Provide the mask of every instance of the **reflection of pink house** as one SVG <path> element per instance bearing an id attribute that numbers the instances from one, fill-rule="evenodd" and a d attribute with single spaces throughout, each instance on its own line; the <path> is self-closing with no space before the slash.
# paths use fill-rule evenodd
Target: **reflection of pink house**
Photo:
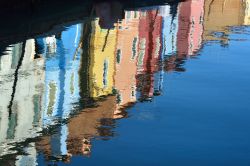
<path id="1" fill-rule="evenodd" d="M 138 42 L 139 38 L 138 33 L 139 15 L 139 11 L 125 11 L 125 19 L 123 19 L 121 23 L 119 23 L 118 27 L 117 36 L 116 59 L 116 70 L 114 79 L 115 83 L 115 88 L 116 88 L 118 92 L 117 99 L 117 109 L 115 113 L 115 114 L 120 113 L 120 110 L 125 107 L 136 101 L 136 79 L 137 63 L 136 63 L 138 52 Z"/>
<path id="2" fill-rule="evenodd" d="M 203 26 L 204 6 L 204 0 L 188 0 L 186 1 L 181 3 L 179 7 L 179 21 L 177 37 L 177 47 L 178 55 L 193 55 L 200 49 L 202 41 Z"/>
<path id="3" fill-rule="evenodd" d="M 154 88 L 154 78 L 153 73 L 157 71 L 159 66 L 158 63 L 160 57 L 161 49 L 161 42 L 162 18 L 159 14 L 159 9 L 145 9 L 147 10 L 142 10 L 141 13 L 139 25 L 139 47 L 138 62 L 137 60 L 138 67 L 137 86 L 141 94 L 142 99 L 145 99 L 150 98 L 153 96 Z"/>

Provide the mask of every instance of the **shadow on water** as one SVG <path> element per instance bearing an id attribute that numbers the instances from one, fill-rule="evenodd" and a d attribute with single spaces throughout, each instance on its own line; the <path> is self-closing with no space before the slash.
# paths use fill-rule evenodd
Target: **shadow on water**
<path id="1" fill-rule="evenodd" d="M 7 11 L 10 17 L 1 17 L 0 38 L 0 92 L 1 96 L 0 109 L 0 162 L 6 165 L 21 165 L 25 163 L 29 165 L 57 163 L 70 163 L 74 156 L 79 156 L 91 157 L 93 143 L 97 140 L 109 140 L 117 137 L 118 120 L 130 117 L 130 110 L 138 104 L 149 104 L 164 94 L 164 84 L 166 73 L 186 71 L 185 64 L 188 59 L 196 59 L 206 42 L 217 41 L 224 47 L 229 43 L 229 36 L 233 30 L 229 27 L 248 25 L 246 4 L 242 1 L 238 3 L 234 2 L 228 3 L 220 1 L 188 0 L 184 2 L 170 1 L 89 1 L 59 1 L 53 0 L 17 2 L 13 0 L 0 2 L 7 8 L 0 10 L 1 15 Z M 232 13 L 230 7 L 236 5 L 238 15 L 224 20 Z M 213 18 L 219 18 L 225 21 L 218 21 Z M 219 10 L 222 4 L 223 12 Z"/>

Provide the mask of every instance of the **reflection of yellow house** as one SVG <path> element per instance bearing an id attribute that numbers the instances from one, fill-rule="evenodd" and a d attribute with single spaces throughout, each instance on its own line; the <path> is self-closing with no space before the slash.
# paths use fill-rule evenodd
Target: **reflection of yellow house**
<path id="1" fill-rule="evenodd" d="M 90 53 L 89 80 L 90 97 L 97 97 L 110 94 L 112 93 L 113 85 L 114 84 L 113 77 L 115 68 L 114 63 L 115 50 L 116 42 L 116 34 L 117 30 L 116 29 L 112 30 L 101 29 L 98 24 L 98 20 L 92 22 L 92 32 L 90 42 Z"/>
<path id="2" fill-rule="evenodd" d="M 207 40 L 211 40 L 216 39 L 209 35 L 213 32 L 221 32 L 225 34 L 224 36 L 225 36 L 229 33 L 230 33 L 227 27 L 230 26 L 234 26 L 241 25 L 244 23 L 245 7 L 244 2 L 240 0 L 206 0 L 205 3 L 205 7 L 204 28 L 204 39 Z M 222 37 L 218 37 L 222 39 L 224 38 Z"/>
<path id="3" fill-rule="evenodd" d="M 250 0 L 244 0 L 245 4 L 245 12 L 244 25 L 250 25 Z"/>

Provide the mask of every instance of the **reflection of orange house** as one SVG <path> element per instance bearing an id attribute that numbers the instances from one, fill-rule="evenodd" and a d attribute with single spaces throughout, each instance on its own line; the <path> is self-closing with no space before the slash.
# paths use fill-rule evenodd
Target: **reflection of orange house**
<path id="1" fill-rule="evenodd" d="M 136 63 L 138 51 L 138 42 L 139 38 L 138 37 L 139 11 L 125 11 L 125 19 L 123 19 L 121 23 L 119 23 L 117 35 L 116 61 L 115 84 L 115 88 L 118 90 L 117 99 L 118 108 L 116 113 L 119 113 L 119 110 L 136 101 L 136 79 L 137 63 Z"/>
<path id="2" fill-rule="evenodd" d="M 203 21 L 204 11 L 203 6 L 204 8 L 204 0 L 188 0 L 186 1 L 181 3 L 179 7 L 179 23 L 177 37 L 177 51 L 179 56 L 184 55 L 193 55 L 200 49 L 202 41 L 203 25 Z"/>
<path id="3" fill-rule="evenodd" d="M 90 145 L 86 145 L 83 140 L 89 140 L 94 137 L 98 136 L 102 136 L 107 137 L 112 136 L 112 132 L 109 130 L 113 127 L 106 127 L 108 126 L 112 126 L 113 122 L 112 120 L 114 112 L 116 105 L 116 97 L 114 96 L 108 96 L 108 97 L 96 103 L 96 107 L 84 109 L 81 113 L 74 117 L 70 119 L 69 123 L 68 124 L 68 132 L 67 144 L 68 152 L 71 154 L 76 155 L 83 154 L 84 146 L 92 146 Z"/>
<path id="4" fill-rule="evenodd" d="M 159 9 L 145 9 L 147 10 L 142 10 L 140 15 L 139 30 L 139 48 L 137 64 L 138 65 L 137 86 L 137 87 L 141 94 L 141 100 L 145 100 L 149 99 L 153 96 L 154 88 L 154 78 L 153 73 L 157 71 L 159 66 L 158 64 L 159 58 L 161 51 L 161 44 L 162 18 L 159 14 Z"/>
<path id="5" fill-rule="evenodd" d="M 207 40 L 214 40 L 219 38 L 219 39 L 224 41 L 225 42 L 228 40 L 227 37 L 230 32 L 229 31 L 228 26 L 231 26 L 240 25 L 244 24 L 245 6 L 244 2 L 240 0 L 215 0 L 217 1 L 211 0 L 206 0 L 205 2 L 205 6 L 204 27 L 204 39 Z M 214 37 L 210 34 L 213 32 L 221 32 L 220 36 Z"/>
<path id="6" fill-rule="evenodd" d="M 91 144 L 90 142 L 91 138 L 99 136 L 107 137 L 114 136 L 111 130 L 114 123 L 112 119 L 113 118 L 114 110 L 116 106 L 116 96 L 108 96 L 108 97 L 99 102 L 96 103 L 96 107 L 83 109 L 83 111 L 76 116 L 70 119 L 67 125 L 68 131 L 66 140 L 67 146 L 65 147 L 67 152 L 72 155 L 79 155 L 83 154 L 88 155 L 84 151 L 87 146 L 91 152 Z M 36 147 L 38 151 L 42 152 L 46 157 L 45 157 L 48 161 L 51 156 L 57 157 L 53 152 L 53 146 L 57 146 L 57 144 L 60 146 L 62 142 L 58 141 L 59 142 L 53 142 L 54 135 L 60 134 L 60 132 L 47 136 L 42 136 L 38 142 L 36 143 Z M 54 130 L 58 131 L 59 126 Z M 56 143 L 56 145 L 53 145 L 53 143 Z"/>

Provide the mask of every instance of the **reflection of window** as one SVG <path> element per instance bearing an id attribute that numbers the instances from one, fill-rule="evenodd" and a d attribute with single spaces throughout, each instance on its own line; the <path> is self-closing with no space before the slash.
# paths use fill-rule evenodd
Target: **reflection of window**
<path id="1" fill-rule="evenodd" d="M 161 42 L 160 41 L 160 37 L 157 37 L 156 40 L 156 44 L 155 57 L 159 57 L 158 56 L 160 52 Z"/>
<path id="2" fill-rule="evenodd" d="M 70 92 L 72 96 L 74 93 L 74 73 L 72 73 L 70 83 Z"/>
<path id="3" fill-rule="evenodd" d="M 202 26 L 203 22 L 203 18 L 201 14 L 199 21 L 199 25 L 200 23 Z"/>
<path id="4" fill-rule="evenodd" d="M 122 102 L 122 97 L 120 93 L 118 93 L 116 97 L 116 103 L 119 104 Z"/>
<path id="5" fill-rule="evenodd" d="M 109 66 L 108 61 L 106 58 L 104 62 L 103 73 L 103 86 L 106 87 L 108 83 L 108 64 Z"/>
<path id="6" fill-rule="evenodd" d="M 122 50 L 118 49 L 116 55 L 116 60 L 119 65 L 121 61 L 121 51 Z"/>
<path id="7" fill-rule="evenodd" d="M 125 18 L 130 19 L 131 17 L 131 11 L 129 11 L 125 12 L 128 14 L 126 15 L 127 17 Z"/>
<path id="8" fill-rule="evenodd" d="M 136 48 L 138 39 L 136 36 L 133 40 L 132 51 L 132 59 L 135 59 L 136 53 L 137 53 L 136 50 L 137 52 Z"/>
<path id="9" fill-rule="evenodd" d="M 138 65 L 141 65 L 139 66 L 143 65 L 143 61 L 145 53 L 145 50 L 140 50 L 139 53 L 138 61 Z"/>
<path id="10" fill-rule="evenodd" d="M 146 39 L 144 38 L 142 38 L 140 42 L 140 49 L 145 49 Z"/>
<path id="11" fill-rule="evenodd" d="M 144 11 L 142 11 L 141 14 L 142 17 L 146 17 L 146 12 Z"/>
<path id="12" fill-rule="evenodd" d="M 135 91 L 133 89 L 131 92 L 131 96 L 134 97 L 135 95 Z"/>
<path id="13" fill-rule="evenodd" d="M 54 108 L 56 97 L 57 86 L 55 82 L 50 82 L 49 85 L 49 102 L 47 110 L 47 115 L 52 115 Z"/>
<path id="14" fill-rule="evenodd" d="M 132 86 L 131 90 L 132 88 L 131 93 L 131 98 L 134 98 L 136 95 L 136 90 L 135 86 Z"/>
<path id="15" fill-rule="evenodd" d="M 145 55 L 145 51 L 146 39 L 144 38 L 142 38 L 139 45 L 140 51 L 139 49 L 138 65 L 141 65 L 139 66 L 143 65 L 143 60 Z"/>
<path id="16" fill-rule="evenodd" d="M 137 18 L 137 12 L 135 10 L 134 14 L 134 18 Z"/>
<path id="17" fill-rule="evenodd" d="M 18 66 L 18 63 L 21 57 L 21 56 L 23 53 L 22 51 L 23 43 L 17 43 L 19 44 L 15 44 L 12 49 L 12 61 L 11 68 L 14 69 Z"/>
<path id="18" fill-rule="evenodd" d="M 37 124 L 38 123 L 40 119 L 41 105 L 41 99 L 39 95 L 34 95 L 33 98 L 34 111 L 33 124 Z"/>
<path id="19" fill-rule="evenodd" d="M 49 56 L 54 55 L 55 54 L 57 50 L 56 39 L 55 35 L 48 37 L 45 38 L 46 45 L 47 47 L 47 49 L 46 49 Z"/>

